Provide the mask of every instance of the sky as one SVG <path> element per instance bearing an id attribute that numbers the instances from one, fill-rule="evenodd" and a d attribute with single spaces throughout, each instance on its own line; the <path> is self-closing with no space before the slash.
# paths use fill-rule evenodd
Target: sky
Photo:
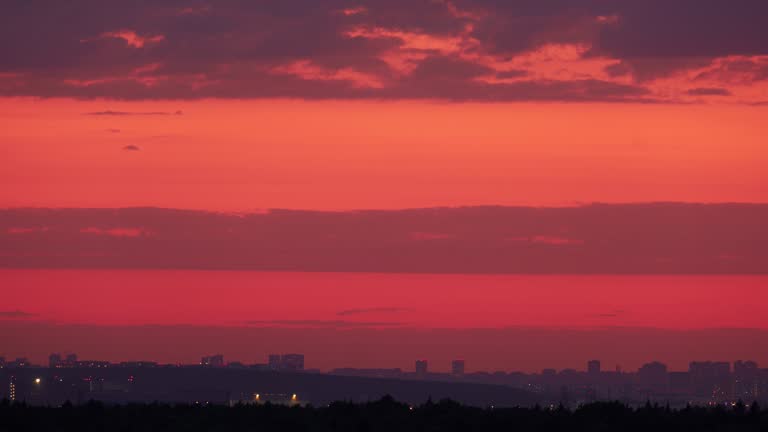
<path id="1" fill-rule="evenodd" d="M 427 274 L 472 286 L 467 275 L 713 275 L 707 283 L 730 285 L 714 275 L 748 275 L 760 286 L 768 269 L 766 215 L 768 207 L 768 31 L 764 24 L 768 3 L 758 0 L 617 1 L 613 0 L 397 0 L 185 1 L 11 0 L 1 6 L 0 43 L 0 275 L 0 290 L 14 291 L 11 303 L 0 305 L 0 326 L 21 326 L 48 341 L 64 326 L 75 334 L 86 326 L 138 326 L 143 320 L 111 321 L 109 314 L 83 324 L 70 311 L 90 295 L 87 286 L 102 281 L 112 301 L 101 305 L 114 310 L 133 271 L 145 278 L 138 283 L 184 296 L 191 275 L 164 280 L 165 271 L 210 271 L 229 282 L 229 271 L 282 272 L 288 286 L 299 271 L 365 275 L 360 297 L 346 309 L 409 307 L 376 304 L 383 291 L 406 293 L 387 286 L 388 276 Z M 715 320 L 691 319 L 683 327 L 663 318 L 661 309 L 645 308 L 643 321 L 609 322 L 608 327 L 664 328 L 684 339 L 680 332 L 749 327 L 740 340 L 763 343 L 768 323 L 728 313 Z M 316 316 L 315 303 L 303 297 L 273 303 L 292 339 L 304 337 L 295 324 L 325 322 L 322 329 L 341 346 L 343 319 Z M 558 322 L 538 303 L 525 321 L 499 321 L 489 327 L 580 328 L 594 323 L 583 316 Z M 171 312 L 164 319 L 142 324 L 221 326 L 220 320 L 191 320 L 184 310 L 207 314 L 203 299 L 177 308 L 169 296 L 158 304 Z M 704 296 L 702 301 L 664 306 L 674 314 L 716 313 L 720 299 Z M 521 297 L 521 287 L 511 286 L 493 301 L 479 294 L 466 300 L 511 306 Z M 56 305 L 35 307 L 35 300 L 63 288 L 69 270 L 79 275 Z M 667 288 L 694 295 L 697 282 L 670 280 L 653 293 L 663 306 Z M 423 319 L 408 323 L 421 329 L 446 326 L 441 309 L 423 309 Z M 419 291 L 419 279 L 401 280 L 420 304 L 435 296 L 435 287 Z M 638 302 L 624 284 L 615 291 L 624 311 Z M 566 301 L 553 307 L 559 317 L 572 316 Z M 491 325 L 468 318 L 460 329 Z M 763 299 L 760 289 L 745 288 L 751 298 Z M 603 304 L 596 298 L 586 305 L 598 311 Z M 20 336 L 7 346 L 27 347 Z M 42 342 L 29 350 L 40 355 Z"/>
<path id="2" fill-rule="evenodd" d="M 766 116 L 768 112 L 768 35 L 760 18 L 767 12 L 764 1 L 736 1 L 725 7 L 718 1 L 641 2 L 587 0 L 576 5 L 568 1 L 368 1 L 220 2 L 142 1 L 123 4 L 81 0 L 64 4 L 54 1 L 14 2 L 5 5 L 0 36 L 15 43 L 0 46 L 0 154 L 7 162 L 0 173 L 0 206 L 106 207 L 153 206 L 239 212 L 271 208 L 335 210 L 480 205 L 570 205 L 593 202 L 766 202 Z"/>

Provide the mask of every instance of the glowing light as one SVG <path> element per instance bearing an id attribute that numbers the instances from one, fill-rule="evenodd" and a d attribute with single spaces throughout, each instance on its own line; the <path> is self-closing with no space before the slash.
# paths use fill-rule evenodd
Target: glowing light
<path id="1" fill-rule="evenodd" d="M 34 382 L 36 383 L 34 384 L 39 384 L 41 383 L 41 379 L 40 378 L 36 378 Z"/>
<path id="2" fill-rule="evenodd" d="M 291 399 L 294 401 L 297 400 L 297 395 L 295 394 L 293 394 Z"/>

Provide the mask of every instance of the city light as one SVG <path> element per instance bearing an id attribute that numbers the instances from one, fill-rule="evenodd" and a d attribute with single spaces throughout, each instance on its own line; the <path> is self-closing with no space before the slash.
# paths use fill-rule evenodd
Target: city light
<path id="1" fill-rule="evenodd" d="M 36 385 L 37 384 L 39 385 L 41 383 L 41 379 L 40 378 L 36 378 L 34 381 Z"/>

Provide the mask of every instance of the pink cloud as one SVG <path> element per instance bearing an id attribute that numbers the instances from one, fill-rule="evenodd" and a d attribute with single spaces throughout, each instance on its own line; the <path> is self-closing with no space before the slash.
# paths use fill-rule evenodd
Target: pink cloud
<path id="1" fill-rule="evenodd" d="M 80 230 L 81 233 L 110 236 L 115 237 L 132 237 L 149 236 L 150 234 L 149 232 L 141 228 L 127 228 L 123 227 L 115 228 L 110 228 L 106 229 L 95 227 L 88 227 Z"/>
<path id="2" fill-rule="evenodd" d="M 768 55 L 747 56 L 741 55 L 733 55 L 714 58 L 707 64 L 703 66 L 696 66 L 680 70 L 672 74 L 651 81 L 646 85 L 658 99 L 674 102 L 707 102 L 727 100 L 736 103 L 743 103 L 754 104 L 768 99 Z"/>
<path id="3" fill-rule="evenodd" d="M 181 16 L 190 15 L 203 15 L 210 11 L 211 7 L 207 5 L 203 6 L 197 7 L 186 7 L 178 10 L 177 15 Z"/>
<path id="4" fill-rule="evenodd" d="M 595 21 L 600 24 L 617 24 L 619 21 L 619 16 L 615 14 L 611 14 L 613 15 L 600 15 L 595 18 Z"/>
<path id="5" fill-rule="evenodd" d="M 409 237 L 413 240 L 438 240 L 451 239 L 457 237 L 452 234 L 443 233 L 425 232 L 410 232 Z"/>
<path id="6" fill-rule="evenodd" d="M 604 56 L 588 55 L 593 47 L 588 43 L 547 43 L 512 56 L 492 54 L 473 35 L 475 25 L 471 22 L 464 25 L 461 31 L 455 34 L 436 34 L 392 28 L 359 26 L 343 33 L 350 38 L 379 39 L 393 39 L 400 42 L 399 47 L 379 53 L 379 59 L 383 61 L 395 72 L 400 75 L 409 75 L 426 59 L 437 56 L 443 56 L 456 59 L 488 68 L 495 72 L 474 78 L 475 81 L 487 84 L 504 84 L 558 82 L 589 80 L 595 80 L 625 85 L 634 84 L 633 76 L 610 74 L 605 69 L 620 63 L 619 59 Z M 603 21 L 610 22 L 613 17 L 603 17 Z"/>
<path id="7" fill-rule="evenodd" d="M 368 11 L 366 7 L 361 6 L 357 6 L 357 7 L 346 8 L 339 11 L 342 15 L 348 16 L 352 16 L 366 13 Z"/>
<path id="8" fill-rule="evenodd" d="M 579 245 L 584 244 L 583 240 L 567 238 L 566 237 L 547 235 L 535 235 L 528 237 L 515 237 L 507 238 L 508 241 L 520 243 L 544 244 L 549 245 Z"/>
<path id="9" fill-rule="evenodd" d="M 135 48 L 142 48 L 147 44 L 151 44 L 158 43 L 166 39 L 164 35 L 141 36 L 132 30 L 122 29 L 124 30 L 120 30 L 109 32 L 105 32 L 99 35 L 98 39 L 111 38 L 121 39 L 126 42 L 127 46 Z M 92 39 L 85 39 L 80 42 L 90 42 Z"/>
<path id="10" fill-rule="evenodd" d="M 592 49 L 591 45 L 583 43 L 549 43 L 505 59 L 487 55 L 476 55 L 476 61 L 495 70 L 499 74 L 511 71 L 523 71 L 527 72 L 518 76 L 500 78 L 496 76 L 488 76 L 477 79 L 481 81 L 494 84 L 539 81 L 549 81 L 598 80 L 623 84 L 632 84 L 632 78 L 628 76 L 620 76 L 612 75 L 606 72 L 606 68 L 619 63 L 619 60 L 607 57 L 585 55 Z"/>
<path id="11" fill-rule="evenodd" d="M 461 9 L 457 7 L 454 3 L 449 0 L 437 0 L 445 6 L 450 14 L 455 18 L 459 18 L 475 20 L 479 20 L 484 16 L 484 12 L 473 11 Z"/>
<path id="12" fill-rule="evenodd" d="M 348 81 L 353 87 L 362 88 L 383 88 L 384 84 L 380 78 L 374 75 L 358 71 L 352 68 L 346 68 L 332 69 L 321 66 L 314 63 L 310 60 L 299 60 L 290 63 L 272 68 L 269 72 L 276 74 L 292 75 L 305 80 L 316 81 Z"/>
<path id="13" fill-rule="evenodd" d="M 5 230 L 9 234 L 26 234 L 35 233 L 46 232 L 50 229 L 47 227 L 12 227 Z"/>
<path id="14" fill-rule="evenodd" d="M 462 37 L 456 36 L 432 35 L 432 34 L 379 27 L 361 27 L 350 29 L 343 34 L 350 38 L 381 39 L 398 39 L 401 43 L 400 49 L 409 50 L 436 51 L 445 54 L 460 52 L 461 47 L 464 42 Z"/>
<path id="15" fill-rule="evenodd" d="M 575 245 L 584 244 L 583 240 L 573 239 L 562 237 L 556 236 L 538 235 L 533 237 L 529 240 L 533 243 L 536 243 L 554 245 Z"/>

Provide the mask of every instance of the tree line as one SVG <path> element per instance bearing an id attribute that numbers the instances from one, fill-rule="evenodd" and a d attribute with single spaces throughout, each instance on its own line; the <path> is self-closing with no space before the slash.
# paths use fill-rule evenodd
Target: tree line
<path id="1" fill-rule="evenodd" d="M 427 431 L 662 431 L 768 431 L 768 410 L 762 410 L 756 402 L 750 406 L 739 403 L 732 407 L 702 407 L 694 406 L 678 409 L 649 404 L 635 409 L 619 402 L 599 402 L 587 404 L 571 410 L 562 406 L 550 407 L 481 408 L 462 405 L 450 400 L 432 401 L 416 406 L 401 403 L 388 396 L 380 400 L 366 403 L 336 402 L 326 406 L 240 405 L 233 406 L 198 404 L 184 405 L 148 404 L 110 405 L 97 402 L 75 405 L 67 403 L 60 407 L 33 406 L 22 403 L 0 402 L 0 431 L 55 431 L 60 432 L 131 431 L 219 431 L 223 432 L 256 431 L 352 431 L 356 432 Z"/>

